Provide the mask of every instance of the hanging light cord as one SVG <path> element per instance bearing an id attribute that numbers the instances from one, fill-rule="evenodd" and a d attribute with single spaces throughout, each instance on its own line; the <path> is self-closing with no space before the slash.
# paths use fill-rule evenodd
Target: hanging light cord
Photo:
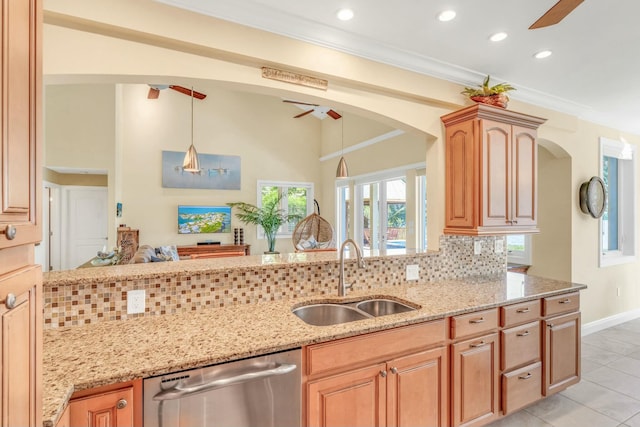
<path id="1" fill-rule="evenodd" d="M 194 95 L 193 85 L 191 88 L 191 145 L 193 145 L 194 135 L 194 102 L 193 93 Z"/>

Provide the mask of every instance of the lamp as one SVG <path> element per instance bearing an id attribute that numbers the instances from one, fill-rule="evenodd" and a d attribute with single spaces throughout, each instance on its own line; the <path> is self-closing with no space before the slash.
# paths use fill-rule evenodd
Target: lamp
<path id="1" fill-rule="evenodd" d="M 185 157 L 183 163 L 183 170 L 187 172 L 196 173 L 200 172 L 200 167 L 198 155 L 193 143 L 194 135 L 193 129 L 194 115 L 194 109 L 193 104 L 194 100 L 193 93 L 193 87 L 191 87 L 191 144 L 186 152 Z"/>
<path id="2" fill-rule="evenodd" d="M 344 158 L 344 117 L 343 115 L 341 124 L 342 130 L 342 134 L 341 157 L 337 169 L 336 174 L 336 178 L 346 178 L 349 176 L 346 161 Z"/>

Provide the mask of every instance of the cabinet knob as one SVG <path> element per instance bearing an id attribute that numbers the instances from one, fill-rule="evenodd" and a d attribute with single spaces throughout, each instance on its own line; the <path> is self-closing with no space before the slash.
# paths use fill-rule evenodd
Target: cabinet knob
<path id="1" fill-rule="evenodd" d="M 6 226 L 4 230 L 0 230 L 0 234 L 5 234 L 7 240 L 11 240 L 15 239 L 17 232 L 17 230 L 15 226 L 9 224 L 9 225 Z"/>
<path id="2" fill-rule="evenodd" d="M 116 405 L 117 409 L 124 409 L 127 405 L 128 403 L 126 399 L 119 399 Z"/>
<path id="3" fill-rule="evenodd" d="M 380 372 L 380 376 L 384 378 L 388 375 L 387 374 L 386 370 L 381 370 Z"/>
<path id="4" fill-rule="evenodd" d="M 398 369 L 395 367 L 393 367 L 390 369 L 393 374 L 398 374 Z"/>
<path id="5" fill-rule="evenodd" d="M 9 293 L 4 300 L 0 302 L 5 304 L 6 308 L 10 310 L 14 308 L 16 305 L 17 298 L 16 298 L 15 294 L 11 293 Z"/>

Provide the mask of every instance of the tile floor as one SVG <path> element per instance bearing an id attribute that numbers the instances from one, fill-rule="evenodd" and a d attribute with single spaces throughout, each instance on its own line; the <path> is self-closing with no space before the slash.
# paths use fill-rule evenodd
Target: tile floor
<path id="1" fill-rule="evenodd" d="M 490 427 L 640 427 L 640 318 L 584 337 L 582 343 L 582 381 L 560 393 L 545 399 L 533 405 L 491 424 Z"/>

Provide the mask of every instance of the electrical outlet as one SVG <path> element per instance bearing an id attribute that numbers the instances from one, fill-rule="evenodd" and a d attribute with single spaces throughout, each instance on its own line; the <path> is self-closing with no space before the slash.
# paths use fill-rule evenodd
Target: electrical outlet
<path id="1" fill-rule="evenodd" d="M 127 314 L 136 314 L 145 312 L 145 306 L 146 292 L 143 288 L 143 290 L 131 290 L 127 292 Z"/>
<path id="2" fill-rule="evenodd" d="M 417 265 L 407 265 L 406 268 L 406 279 L 407 281 L 414 280 L 419 280 L 419 266 Z"/>
<path id="3" fill-rule="evenodd" d="M 480 255 L 482 251 L 482 245 L 480 240 L 474 240 L 473 244 L 474 254 L 475 255 Z"/>
<path id="4" fill-rule="evenodd" d="M 504 251 L 504 239 L 502 238 L 496 238 L 494 246 L 494 249 L 495 253 L 503 253 Z"/>

